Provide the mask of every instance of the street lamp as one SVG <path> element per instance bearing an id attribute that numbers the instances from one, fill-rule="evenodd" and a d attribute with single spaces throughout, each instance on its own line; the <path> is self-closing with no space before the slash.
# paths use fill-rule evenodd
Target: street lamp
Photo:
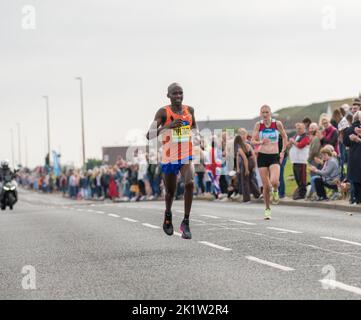
<path id="1" fill-rule="evenodd" d="M 82 152 L 83 168 L 85 168 L 85 146 L 85 142 L 84 123 L 84 116 L 83 97 L 83 84 L 82 79 L 81 77 L 77 77 L 74 79 L 79 80 L 80 86 L 80 93 L 81 111 L 81 119 L 82 137 Z"/>
<path id="2" fill-rule="evenodd" d="M 17 123 L 18 139 L 18 161 L 19 161 L 18 165 L 20 166 L 22 161 L 21 158 L 21 145 L 20 130 L 20 125 L 21 124 Z"/>
<path id="3" fill-rule="evenodd" d="M 12 166 L 15 170 L 15 157 L 14 153 L 15 155 L 14 150 L 14 133 L 12 128 L 10 129 L 11 139 L 11 148 L 12 162 Z"/>
<path id="4" fill-rule="evenodd" d="M 48 145 L 48 149 L 49 163 L 50 165 L 50 127 L 49 110 L 49 100 L 48 96 L 43 96 L 46 102 L 46 109 L 47 125 L 47 129 Z"/>

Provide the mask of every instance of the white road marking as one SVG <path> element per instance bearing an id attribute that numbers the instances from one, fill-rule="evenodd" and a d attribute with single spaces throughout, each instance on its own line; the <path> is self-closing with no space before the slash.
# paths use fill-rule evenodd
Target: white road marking
<path id="1" fill-rule="evenodd" d="M 93 212 L 95 211 L 90 209 L 88 210 L 86 211 L 88 212 Z"/>
<path id="2" fill-rule="evenodd" d="M 361 246 L 361 243 L 351 241 L 340 239 L 335 238 L 331 237 L 322 237 L 320 238 L 325 239 L 335 241 L 341 242 L 354 245 Z"/>
<path id="3" fill-rule="evenodd" d="M 323 279 L 318 281 L 322 282 L 321 283 L 326 285 L 332 288 L 337 288 L 343 290 L 360 295 L 361 295 L 361 290 L 360 288 L 348 285 L 345 284 L 334 280 L 328 279 Z"/>
<path id="4" fill-rule="evenodd" d="M 105 214 L 105 212 L 101 211 L 95 211 L 95 213 L 101 214 Z"/>
<path id="5" fill-rule="evenodd" d="M 202 220 L 192 219 L 191 219 L 191 221 L 202 223 L 207 223 L 203 221 Z"/>
<path id="6" fill-rule="evenodd" d="M 174 235 L 181 237 L 183 235 L 181 233 L 175 232 L 174 231 Z"/>
<path id="7" fill-rule="evenodd" d="M 116 214 L 108 214 L 108 216 L 112 217 L 119 218 L 120 216 Z"/>
<path id="8" fill-rule="evenodd" d="M 230 220 L 228 221 L 232 222 L 248 225 L 256 225 L 256 223 L 252 223 L 243 221 L 235 220 Z"/>
<path id="9" fill-rule="evenodd" d="M 210 243 L 212 242 L 202 241 L 197 241 L 200 243 L 211 247 L 225 251 L 232 251 L 232 249 L 220 246 L 216 244 Z"/>
<path id="10" fill-rule="evenodd" d="M 76 209 L 76 211 L 81 212 L 85 210 L 82 209 Z"/>
<path id="11" fill-rule="evenodd" d="M 122 219 L 129 222 L 133 222 L 134 223 L 139 221 L 129 218 L 125 217 Z"/>
<path id="12" fill-rule="evenodd" d="M 155 229 L 161 229 L 159 228 L 161 227 L 157 226 L 150 224 L 146 223 L 142 223 L 143 226 Z"/>
<path id="13" fill-rule="evenodd" d="M 221 219 L 219 217 L 211 215 L 206 215 L 204 214 L 200 216 L 211 218 L 214 219 Z"/>
<path id="14" fill-rule="evenodd" d="M 302 232 L 293 230 L 280 228 L 274 227 L 267 227 L 267 229 L 275 230 L 284 232 L 289 233 L 300 234 L 304 233 Z"/>
<path id="15" fill-rule="evenodd" d="M 251 256 L 246 256 L 246 257 L 248 260 L 262 264 L 275 268 L 285 271 L 294 271 L 295 269 L 288 267 L 284 266 L 271 262 L 264 260 Z"/>

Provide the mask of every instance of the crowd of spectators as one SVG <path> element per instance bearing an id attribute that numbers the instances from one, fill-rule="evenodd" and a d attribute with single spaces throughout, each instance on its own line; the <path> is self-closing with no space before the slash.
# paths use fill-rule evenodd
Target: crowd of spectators
<path id="1" fill-rule="evenodd" d="M 286 154 L 281 165 L 279 194 L 282 199 L 286 196 L 285 168 L 288 160 L 292 165 L 293 175 L 297 188 L 291 192 L 294 200 L 324 201 L 342 199 L 348 199 L 351 204 L 361 204 L 361 99 L 354 99 L 352 106 L 344 105 L 334 111 L 331 117 L 323 113 L 319 119 L 306 118 L 295 125 L 294 132 L 289 138 Z M 46 193 L 59 192 L 65 197 L 73 199 L 99 200 L 110 199 L 114 201 L 136 201 L 157 199 L 165 197 L 160 165 L 149 159 L 155 155 L 139 154 L 132 163 L 120 158 L 114 166 L 101 166 L 85 171 L 72 168 L 63 168 L 61 175 L 57 177 L 43 167 L 39 167 L 32 171 L 27 170 L 20 172 L 19 181 L 24 187 Z M 209 144 L 202 147 L 201 161 L 195 165 L 195 172 L 194 194 L 203 197 L 215 198 L 225 201 L 242 197 L 244 202 L 250 202 L 252 193 L 254 199 L 262 196 L 262 186 L 257 167 L 257 149 L 251 145 L 251 133 L 240 127 L 230 142 L 225 132 L 218 140 L 215 136 Z M 226 150 L 230 144 L 234 149 L 234 170 L 227 170 L 225 163 Z M 184 184 L 180 175 L 178 180 L 176 198 L 183 197 Z"/>

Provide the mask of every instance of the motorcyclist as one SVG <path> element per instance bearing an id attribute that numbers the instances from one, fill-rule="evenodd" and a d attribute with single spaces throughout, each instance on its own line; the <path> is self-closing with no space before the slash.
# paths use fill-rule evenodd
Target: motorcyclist
<path id="1" fill-rule="evenodd" d="M 2 192 L 2 187 L 6 176 L 10 176 L 12 180 L 13 179 L 14 179 L 16 175 L 16 171 L 13 172 L 10 168 L 9 165 L 9 161 L 7 160 L 3 160 L 2 162 L 1 160 L 0 173 L 0 189 Z M 15 196 L 17 202 L 17 190 L 15 190 Z M 2 194 L 1 195 L 2 197 Z"/>

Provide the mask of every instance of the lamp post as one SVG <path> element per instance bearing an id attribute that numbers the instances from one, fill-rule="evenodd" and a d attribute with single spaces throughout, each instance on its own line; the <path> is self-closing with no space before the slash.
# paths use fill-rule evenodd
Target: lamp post
<path id="1" fill-rule="evenodd" d="M 20 130 L 20 123 L 17 123 L 18 139 L 18 165 L 20 166 L 22 161 L 21 156 L 21 145 Z"/>
<path id="2" fill-rule="evenodd" d="M 77 77 L 74 79 L 79 80 L 80 88 L 80 94 L 81 112 L 81 119 L 82 137 L 82 158 L 83 168 L 85 168 L 86 157 L 85 156 L 85 139 L 84 120 L 84 114 L 83 95 L 83 84 L 82 79 L 81 77 Z"/>
<path id="3" fill-rule="evenodd" d="M 47 136 L 48 148 L 49 164 L 50 164 L 50 146 L 50 125 L 49 108 L 49 97 L 47 96 L 43 96 L 44 100 L 45 98 L 46 105 L 46 109 L 47 127 Z"/>
<path id="4" fill-rule="evenodd" d="M 15 159 L 14 144 L 14 133 L 12 128 L 10 129 L 11 139 L 11 148 L 12 162 L 12 166 L 15 170 Z"/>

